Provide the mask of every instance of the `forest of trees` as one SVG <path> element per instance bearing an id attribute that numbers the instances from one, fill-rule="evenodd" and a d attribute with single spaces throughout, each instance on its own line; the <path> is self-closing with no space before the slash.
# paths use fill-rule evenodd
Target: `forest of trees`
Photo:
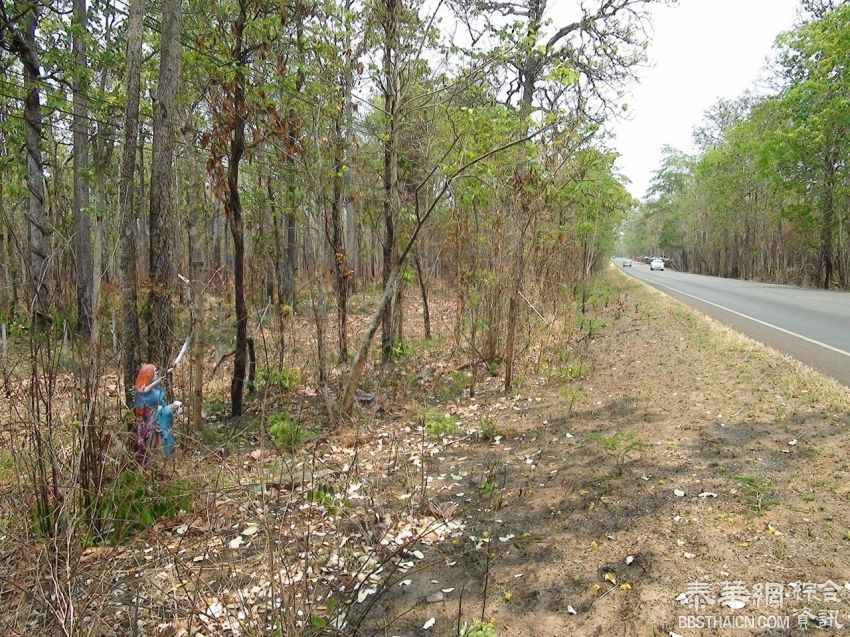
<path id="1" fill-rule="evenodd" d="M 844 289 L 850 287 L 850 108 L 850 4 L 805 1 L 807 21 L 777 39 L 775 69 L 771 69 L 772 91 L 766 95 L 747 95 L 735 100 L 722 100 L 706 113 L 705 122 L 694 131 L 699 153 L 694 157 L 668 147 L 650 186 L 647 200 L 629 219 L 624 238 L 627 250 L 636 255 L 658 254 L 673 259 L 677 268 L 697 273 Z"/>
<path id="2" fill-rule="evenodd" d="M 338 361 L 352 361 L 347 381 L 333 391 L 341 414 L 349 413 L 372 338 L 380 328 L 381 359 L 387 364 L 404 333 L 401 295 L 418 294 L 427 317 L 429 288 L 436 279 L 453 287 L 461 313 L 477 313 L 486 343 L 471 346 L 488 362 L 503 362 L 509 389 L 517 328 L 530 311 L 526 299 L 545 290 L 570 290 L 604 260 L 632 200 L 613 169 L 615 155 L 600 145 L 605 120 L 619 109 L 624 84 L 643 57 L 646 0 L 601 0 L 576 10 L 573 23 L 548 24 L 545 0 L 521 2 L 317 1 L 87 0 L 5 0 L 0 7 L 0 83 L 0 216 L 0 314 L 4 323 L 98 345 L 114 333 L 127 390 L 142 360 L 166 367 L 190 331 L 194 350 L 203 350 L 203 312 L 212 295 L 232 307 L 232 414 L 242 414 L 253 312 L 275 305 L 278 317 L 292 310 L 314 312 L 320 351 L 328 318 Z M 374 318 L 365 334 L 350 335 L 347 302 L 352 292 L 378 286 Z"/>
<path id="3" fill-rule="evenodd" d="M 357 393 L 407 349 L 410 338 L 430 338 L 429 300 L 436 294 L 453 305 L 453 345 L 473 369 L 496 376 L 510 393 L 529 347 L 528 328 L 544 308 L 565 307 L 607 261 L 621 223 L 635 203 L 614 168 L 616 156 L 605 144 L 606 123 L 623 111 L 622 96 L 646 52 L 647 0 L 600 0 L 576 6 L 563 24 L 547 19 L 548 0 L 283 0 L 0 0 L 0 345 L 4 388 L 19 468 L 30 486 L 21 504 L 29 510 L 42 537 L 72 533 L 66 544 L 76 555 L 91 538 L 108 539 L 116 527 L 106 511 L 107 492 L 133 476 L 131 428 L 135 377 L 142 363 L 156 364 L 168 390 L 189 403 L 176 443 L 185 451 L 202 437 L 209 399 L 229 403 L 229 416 L 258 410 L 254 388 L 259 374 L 283 376 L 293 364 L 308 375 L 326 434 L 356 418 Z M 219 367 L 230 370 L 229 396 L 204 394 Z M 411 335 L 404 300 L 421 309 L 425 332 Z M 294 361 L 292 341 L 313 344 Z M 364 319 L 355 324 L 348 302 L 354 298 Z M 186 359 L 172 383 L 169 366 Z M 59 387 L 73 390 L 59 401 Z"/>

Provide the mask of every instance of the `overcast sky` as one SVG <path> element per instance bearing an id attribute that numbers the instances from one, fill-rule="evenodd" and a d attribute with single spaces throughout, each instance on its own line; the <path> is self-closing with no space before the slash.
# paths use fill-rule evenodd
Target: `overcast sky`
<path id="1" fill-rule="evenodd" d="M 797 0 L 682 0 L 677 7 L 654 7 L 652 41 L 649 49 L 650 67 L 643 70 L 641 83 L 635 86 L 628 100 L 630 120 L 616 123 L 613 128 L 617 137 L 610 143 L 622 154 L 617 166 L 632 183 L 629 187 L 634 196 L 642 199 L 652 172 L 658 167 L 661 146 L 667 144 L 692 153 L 692 128 L 700 121 L 703 112 L 720 97 L 735 98 L 761 77 L 775 37 L 794 26 L 797 14 Z"/>

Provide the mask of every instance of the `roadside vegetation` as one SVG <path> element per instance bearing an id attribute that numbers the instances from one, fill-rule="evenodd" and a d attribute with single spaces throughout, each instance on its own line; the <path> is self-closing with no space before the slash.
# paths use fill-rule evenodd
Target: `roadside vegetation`
<path id="1" fill-rule="evenodd" d="M 636 255 L 660 255 L 670 258 L 677 269 L 704 274 L 845 289 L 850 288 L 850 200 L 848 193 L 850 170 L 850 7 L 847 3 L 805 2 L 803 10 L 809 21 L 777 37 L 773 64 L 768 71 L 772 91 L 756 90 L 734 99 L 722 99 L 706 112 L 704 121 L 693 134 L 700 150 L 694 157 L 668 146 L 643 203 L 628 223 L 623 251 Z"/>

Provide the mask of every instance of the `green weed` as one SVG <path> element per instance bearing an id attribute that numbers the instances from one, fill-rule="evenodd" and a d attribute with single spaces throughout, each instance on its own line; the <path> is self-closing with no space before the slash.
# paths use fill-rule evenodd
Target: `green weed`
<path id="1" fill-rule="evenodd" d="M 470 387 L 470 378 L 465 372 L 452 372 L 447 376 L 443 377 L 440 382 L 435 388 L 434 395 L 439 402 L 449 402 L 458 398 Z"/>
<path id="2" fill-rule="evenodd" d="M 494 421 L 488 418 L 482 418 L 480 421 L 479 439 L 486 441 L 494 440 L 498 433 L 498 426 Z"/>
<path id="3" fill-rule="evenodd" d="M 485 622 L 481 620 L 476 620 L 470 625 L 464 623 L 459 632 L 459 637 L 498 637 L 498 634 L 495 628 L 495 622 L 492 620 Z"/>
<path id="4" fill-rule="evenodd" d="M 263 368 L 259 370 L 257 374 L 257 383 L 270 388 L 275 387 L 289 392 L 300 384 L 300 373 L 297 369 L 289 367 L 284 367 L 280 369 Z"/>
<path id="5" fill-rule="evenodd" d="M 637 438 L 637 434 L 633 432 L 626 432 L 619 429 L 612 434 L 606 436 L 601 432 L 592 432 L 588 434 L 588 438 L 598 444 L 607 454 L 615 459 L 616 463 L 616 471 L 617 475 L 622 475 L 622 470 L 625 463 L 632 453 L 639 451 L 646 446 L 644 442 Z"/>
<path id="6" fill-rule="evenodd" d="M 288 451 L 293 452 L 317 435 L 311 430 L 301 427 L 292 417 L 285 413 L 278 413 L 270 416 L 268 420 L 268 432 L 274 442 L 278 446 Z"/>
<path id="7" fill-rule="evenodd" d="M 423 416 L 422 421 L 427 434 L 435 437 L 439 437 L 454 433 L 457 429 L 458 423 L 456 419 L 444 413 L 433 411 L 428 411 Z"/>
<path id="8" fill-rule="evenodd" d="M 163 480 L 163 479 L 149 480 L 142 469 L 132 469 L 123 472 L 108 490 L 103 507 L 103 518 L 111 521 L 114 540 L 120 541 L 127 537 L 129 533 L 147 528 L 158 519 L 172 517 L 182 510 L 188 510 L 191 505 L 192 486 L 180 479 Z"/>
<path id="9" fill-rule="evenodd" d="M 768 508 L 777 502 L 774 483 L 771 479 L 763 480 L 754 475 L 744 474 L 734 475 L 734 480 L 740 484 L 741 491 L 747 503 L 748 508 L 754 512 L 760 512 Z"/>

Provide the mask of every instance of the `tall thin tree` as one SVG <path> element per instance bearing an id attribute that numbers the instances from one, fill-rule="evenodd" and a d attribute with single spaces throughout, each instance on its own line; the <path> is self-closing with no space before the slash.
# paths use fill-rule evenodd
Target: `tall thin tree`
<path id="1" fill-rule="evenodd" d="M 173 203 L 174 150 L 175 146 L 174 123 L 176 112 L 176 100 L 179 78 L 181 41 L 180 32 L 182 9 L 180 0 L 162 0 L 162 30 L 158 88 L 154 108 L 150 198 L 150 281 L 151 289 L 148 302 L 148 359 L 155 364 L 166 366 L 170 360 L 173 338 L 173 322 L 172 291 L 174 287 L 175 271 L 173 260 L 173 244 L 176 224 Z"/>
<path id="2" fill-rule="evenodd" d="M 140 94 L 140 76 L 142 41 L 142 26 L 144 10 L 144 0 L 130 0 L 128 20 L 125 80 L 126 101 L 124 112 L 124 132 L 119 189 L 119 212 L 121 235 L 124 239 L 120 242 L 120 292 L 122 343 L 122 366 L 126 401 L 129 407 L 133 402 L 132 389 L 135 375 L 140 363 L 140 334 L 137 299 L 136 236 L 134 189 L 135 160 L 137 143 Z"/>
<path id="3" fill-rule="evenodd" d="M 93 322 L 93 269 L 91 249 L 91 230 L 88 210 L 89 202 L 89 185 L 85 175 L 89 161 L 89 140 L 87 82 L 88 72 L 86 36 L 87 30 L 87 15 L 86 0 L 73 0 L 72 25 L 72 45 L 75 62 L 72 83 L 73 105 L 73 187 L 72 210 L 74 225 L 73 244 L 76 279 L 77 331 L 85 337 L 91 333 Z"/>
<path id="4" fill-rule="evenodd" d="M 28 223 L 29 279 L 32 296 L 29 305 L 34 325 L 38 329 L 45 329 L 49 324 L 50 295 L 47 282 L 48 276 L 49 227 L 45 207 L 44 167 L 41 148 L 42 122 L 40 81 L 41 65 L 36 38 L 40 17 L 40 5 L 37 1 L 24 5 L 19 18 L 14 18 L 7 13 L 5 4 L 0 4 L 0 45 L 17 56 L 23 67 L 25 96 L 24 115 L 26 130 L 26 177 L 28 192 Z"/>

